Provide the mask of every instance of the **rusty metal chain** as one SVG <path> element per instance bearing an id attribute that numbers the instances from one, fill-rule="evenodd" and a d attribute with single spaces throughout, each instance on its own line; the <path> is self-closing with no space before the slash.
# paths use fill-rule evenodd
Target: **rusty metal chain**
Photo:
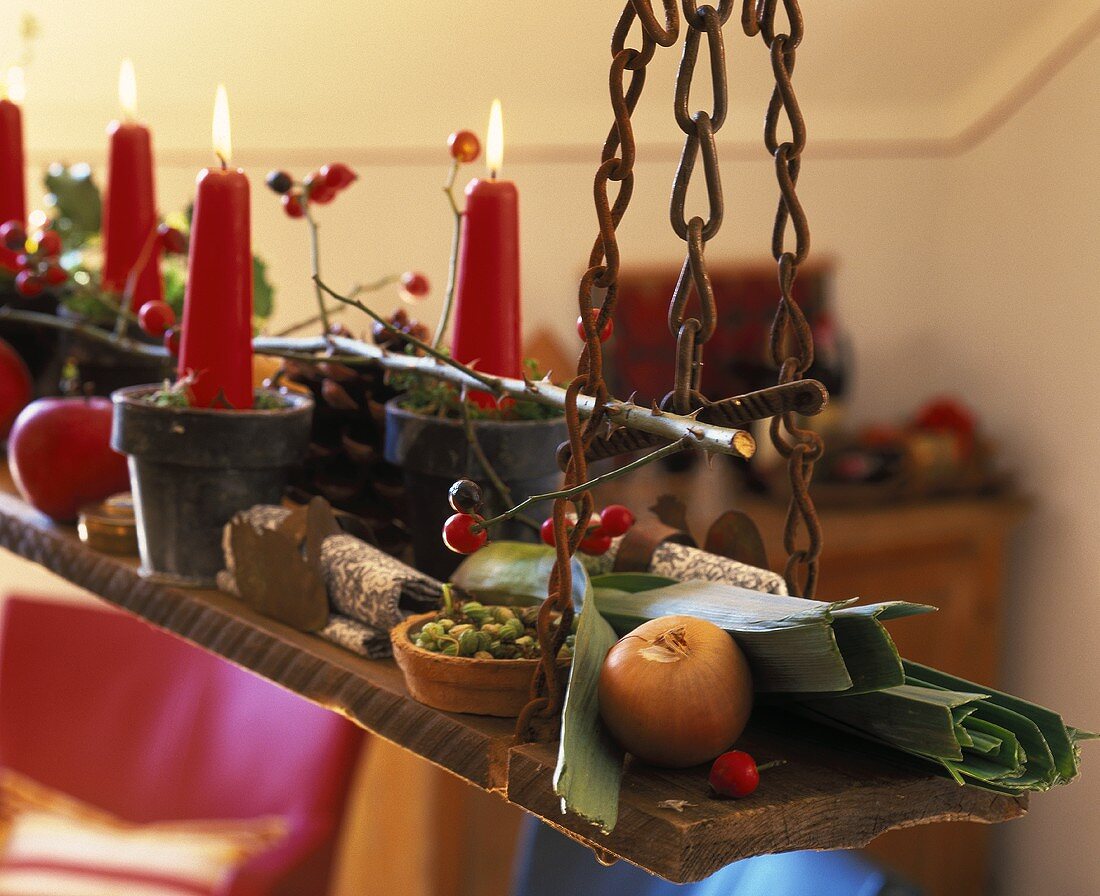
<path id="1" fill-rule="evenodd" d="M 770 356 L 779 369 L 780 385 L 801 380 L 814 361 L 814 348 L 811 328 L 792 293 L 799 266 L 809 253 L 810 239 L 808 220 L 796 192 L 807 129 L 792 84 L 797 49 L 804 35 L 804 24 L 798 0 L 782 0 L 789 30 L 785 33 L 776 29 L 778 0 L 743 0 L 742 25 L 747 36 L 760 35 L 769 49 L 775 84 L 765 118 L 764 142 L 774 159 L 780 198 L 772 236 L 772 253 L 777 263 L 780 299 L 770 338 Z M 787 460 L 791 494 L 784 530 L 784 544 L 788 557 L 785 574 L 790 592 L 812 599 L 816 591 L 819 559 L 822 547 L 822 530 L 809 490 L 815 463 L 823 454 L 823 441 L 818 432 L 799 426 L 795 413 L 787 411 L 771 420 L 770 436 L 778 452 Z M 794 232 L 795 242 L 792 252 L 785 247 L 788 227 Z M 789 139 L 781 142 L 779 132 L 784 121 L 790 129 Z M 805 545 L 799 546 L 799 529 L 805 529 Z"/>
<path id="2" fill-rule="evenodd" d="M 676 122 L 687 138 L 673 185 L 670 214 L 673 231 L 687 243 L 687 255 L 669 306 L 668 326 L 676 342 L 674 391 L 664 400 L 679 414 L 688 414 L 702 403 L 700 389 L 704 346 L 714 334 L 717 324 L 717 308 L 705 258 L 706 245 L 720 230 L 724 216 L 724 204 L 715 136 L 725 123 L 728 111 L 728 79 L 726 69 L 723 27 L 733 12 L 734 0 L 720 0 L 717 7 L 708 4 L 696 7 L 692 0 L 683 0 L 683 14 L 687 29 L 675 90 L 674 112 Z M 696 72 L 700 48 L 705 36 L 707 44 L 713 101 L 712 110 L 690 112 L 690 95 Z M 700 156 L 702 161 L 708 204 L 708 217 L 693 216 L 689 219 L 686 214 L 687 194 Z M 688 307 L 693 294 L 698 298 L 699 312 L 689 314 Z"/>
<path id="3" fill-rule="evenodd" d="M 680 24 L 676 0 L 662 0 L 664 24 L 658 19 L 651 0 L 627 0 L 612 37 L 609 84 L 614 121 L 607 138 L 594 182 L 594 198 L 599 230 L 579 289 L 578 302 L 586 342 L 578 363 L 578 375 L 567 388 L 565 414 L 572 454 L 565 470 L 565 489 L 588 481 L 586 452 L 607 420 L 602 408 L 610 396 L 603 375 L 603 355 L 599 334 L 615 312 L 620 262 L 616 231 L 628 207 L 633 191 L 636 147 L 631 118 L 644 88 L 647 68 L 658 47 L 669 47 L 678 40 Z M 535 724 L 553 722 L 560 712 L 564 696 L 556 659 L 572 624 L 572 558 L 586 532 L 594 504 L 590 491 L 575 498 L 555 500 L 553 508 L 556 560 L 549 580 L 548 597 L 540 609 L 537 628 L 541 657 L 532 685 L 531 698 L 517 720 L 517 737 L 524 741 L 536 736 Z M 595 412 L 582 423 L 576 404 L 581 393 L 597 398 Z M 626 46 L 636 24 L 641 35 L 639 48 Z M 603 302 L 596 309 L 596 290 L 604 290 Z M 614 202 L 609 195 L 611 183 L 618 184 Z M 569 504 L 577 524 L 569 529 Z"/>

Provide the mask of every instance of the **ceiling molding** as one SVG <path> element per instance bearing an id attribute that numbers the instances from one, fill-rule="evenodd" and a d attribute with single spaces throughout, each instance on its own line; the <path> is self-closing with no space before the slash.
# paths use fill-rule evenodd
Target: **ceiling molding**
<path id="1" fill-rule="evenodd" d="M 805 152 L 814 159 L 852 160 L 867 159 L 947 159 L 961 156 L 977 148 L 1001 129 L 1094 42 L 1100 37 L 1100 9 L 1095 10 L 1044 54 L 1002 94 L 991 101 L 987 108 L 952 135 L 917 137 L 826 137 L 811 140 Z M 307 167 L 324 158 L 340 158 L 349 164 L 364 167 L 436 167 L 442 163 L 439 148 L 428 146 L 403 146 L 388 147 L 356 146 L 330 147 L 318 146 L 295 148 L 240 148 L 233 161 L 245 167 L 264 167 L 272 165 Z M 523 165 L 590 165 L 598 156 L 598 144 L 572 143 L 568 144 L 521 144 L 509 148 L 509 163 Z M 211 161 L 208 147 L 158 149 L 157 160 L 161 167 L 196 169 Z M 88 150 L 32 149 L 27 153 L 31 164 L 43 166 L 57 159 L 79 159 L 95 163 L 104 159 L 104 147 Z M 734 161 L 760 160 L 765 154 L 762 143 L 749 141 L 719 141 L 722 157 Z M 662 142 L 644 146 L 644 161 L 667 162 L 679 159 L 683 144 Z"/>

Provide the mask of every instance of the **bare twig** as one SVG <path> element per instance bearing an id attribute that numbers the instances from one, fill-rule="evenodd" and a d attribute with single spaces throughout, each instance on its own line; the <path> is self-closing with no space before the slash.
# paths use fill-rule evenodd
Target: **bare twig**
<path id="1" fill-rule="evenodd" d="M 456 158 L 452 164 L 447 181 L 445 183 L 443 190 L 448 200 L 453 216 L 452 240 L 448 268 L 448 280 L 444 297 L 444 303 L 432 342 L 434 348 L 439 349 L 444 339 L 451 319 L 457 283 L 457 271 L 462 224 L 464 213 L 460 208 L 454 194 L 454 186 L 460 163 Z"/>

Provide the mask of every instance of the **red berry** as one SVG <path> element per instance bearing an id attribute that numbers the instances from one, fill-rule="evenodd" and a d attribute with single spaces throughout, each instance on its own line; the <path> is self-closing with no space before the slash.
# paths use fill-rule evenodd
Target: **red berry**
<path id="1" fill-rule="evenodd" d="M 178 330 L 170 328 L 163 332 L 163 343 L 173 357 L 178 357 L 180 350 L 180 334 Z"/>
<path id="2" fill-rule="evenodd" d="M 403 273 L 400 280 L 401 288 L 406 295 L 414 299 L 420 299 L 426 297 L 430 290 L 430 282 L 422 273 L 411 271 Z"/>
<path id="3" fill-rule="evenodd" d="M 613 320 L 609 317 L 599 335 L 600 342 L 605 343 L 609 340 L 613 332 L 614 326 Z M 583 318 L 579 316 L 576 325 L 578 334 L 582 340 L 587 340 L 587 335 L 584 324 Z M 598 309 L 592 308 L 591 313 L 593 320 L 597 318 L 599 313 Z"/>
<path id="4" fill-rule="evenodd" d="M 608 505 L 600 514 L 601 527 L 604 533 L 613 537 L 618 537 L 625 534 L 635 523 L 635 517 L 629 509 L 622 505 Z"/>
<path id="5" fill-rule="evenodd" d="M 146 334 L 155 338 L 164 336 L 167 330 L 174 326 L 176 319 L 175 313 L 171 306 L 164 301 L 153 300 L 145 303 L 141 306 L 138 312 L 139 325 Z"/>
<path id="6" fill-rule="evenodd" d="M 456 513 L 447 519 L 443 528 L 443 542 L 451 551 L 461 554 L 472 554 L 484 545 L 487 540 L 488 532 L 483 529 L 474 533 L 473 528 L 479 521 L 478 517 L 463 513 Z"/>
<path id="7" fill-rule="evenodd" d="M 188 249 L 187 240 L 183 233 L 177 229 L 166 224 L 162 224 L 158 226 L 158 233 L 164 251 L 170 254 L 185 254 Z"/>
<path id="8" fill-rule="evenodd" d="M 31 269 L 36 267 L 37 259 L 33 256 L 25 252 L 22 252 L 16 255 L 15 262 L 20 269 Z"/>
<path id="9" fill-rule="evenodd" d="M 448 140 L 449 149 L 452 157 L 460 163 L 467 164 L 476 160 L 480 154 L 480 141 L 476 134 L 468 130 L 461 130 L 451 134 Z"/>
<path id="10" fill-rule="evenodd" d="M 335 190 L 345 189 L 357 180 L 358 176 L 355 171 L 345 164 L 336 162 L 326 165 L 321 168 L 319 173 L 327 186 Z"/>
<path id="11" fill-rule="evenodd" d="M 320 172 L 313 172 L 305 178 L 303 182 L 309 201 L 324 205 L 330 202 L 336 197 L 336 189 L 328 184 Z"/>
<path id="12" fill-rule="evenodd" d="M 56 231 L 50 230 L 41 230 L 35 233 L 34 239 L 38 246 L 38 252 L 47 257 L 55 257 L 61 254 L 62 248 L 62 243 L 60 235 Z"/>
<path id="13" fill-rule="evenodd" d="M 300 199 L 296 194 L 282 194 L 281 201 L 284 210 L 287 215 L 292 218 L 302 218 L 304 215 L 304 209 L 301 203 Z"/>
<path id="14" fill-rule="evenodd" d="M 600 556 L 606 553 L 610 548 L 613 540 L 611 536 L 603 532 L 598 528 L 594 530 L 590 528 L 580 543 L 579 548 L 580 551 L 590 556 Z"/>
<path id="15" fill-rule="evenodd" d="M 547 545 L 553 547 L 556 543 L 553 517 L 545 519 L 540 527 L 540 536 L 542 541 Z"/>
<path id="16" fill-rule="evenodd" d="M 68 272 L 58 264 L 49 264 L 46 268 L 43 276 L 48 284 L 56 286 L 63 284 L 68 280 Z"/>
<path id="17" fill-rule="evenodd" d="M 756 790 L 759 783 L 759 773 L 754 758 L 747 753 L 735 750 L 723 754 L 715 760 L 708 777 L 710 785 L 719 796 L 739 798 L 748 796 Z"/>
<path id="18" fill-rule="evenodd" d="M 20 295 L 27 298 L 31 298 L 40 294 L 43 290 L 45 285 L 42 279 L 32 271 L 26 269 L 21 271 L 16 275 L 15 282 L 15 288 Z"/>
<path id="19" fill-rule="evenodd" d="M 3 246 L 12 251 L 23 251 L 27 236 L 24 226 L 18 220 L 10 220 L 0 226 L 0 242 Z"/>

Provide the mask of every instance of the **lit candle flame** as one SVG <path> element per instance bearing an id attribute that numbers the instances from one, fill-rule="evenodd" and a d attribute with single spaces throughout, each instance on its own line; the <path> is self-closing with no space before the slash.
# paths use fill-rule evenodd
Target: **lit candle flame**
<path id="1" fill-rule="evenodd" d="M 504 146 L 504 134 L 501 103 L 499 99 L 495 99 L 492 104 L 490 115 L 486 145 L 486 160 L 492 179 L 496 178 L 503 164 Z"/>
<path id="2" fill-rule="evenodd" d="M 121 63 L 118 84 L 118 91 L 119 101 L 126 118 L 133 118 L 136 112 L 137 96 L 136 78 L 132 61 L 127 58 Z"/>
<path id="3" fill-rule="evenodd" d="M 18 66 L 12 66 L 7 71 L 5 83 L 5 93 L 8 99 L 16 103 L 22 103 L 25 99 L 26 95 L 24 73 L 22 68 Z"/>
<path id="4" fill-rule="evenodd" d="M 215 101 L 212 134 L 214 151 L 224 165 L 228 165 L 232 156 L 229 104 L 227 94 L 224 85 L 218 84 Z"/>

